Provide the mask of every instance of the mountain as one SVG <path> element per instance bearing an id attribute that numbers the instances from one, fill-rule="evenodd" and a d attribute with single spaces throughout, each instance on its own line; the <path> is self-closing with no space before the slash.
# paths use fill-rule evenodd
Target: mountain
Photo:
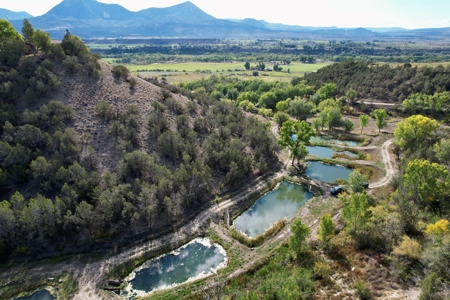
<path id="1" fill-rule="evenodd" d="M 176 23 L 196 24 L 216 20 L 213 16 L 207 14 L 200 9 L 191 2 L 189 1 L 183 3 L 166 8 L 151 8 L 139 11 L 140 14 L 146 17 L 147 23 L 153 23 L 160 24 L 165 23 L 169 20 Z"/>
<path id="2" fill-rule="evenodd" d="M 22 20 L 26 18 L 28 19 L 34 17 L 28 13 L 24 11 L 20 12 L 16 12 L 1 8 L 0 9 L 0 19 L 5 19 L 10 21 L 15 20 Z"/>
<path id="3" fill-rule="evenodd" d="M 107 4 L 101 3 L 95 0 L 65 0 L 54 7 L 48 12 L 45 15 L 35 18 L 35 20 L 49 20 L 53 19 L 58 20 L 73 20 L 77 22 L 89 22 L 97 20 L 106 20 L 116 22 L 131 20 L 136 14 L 117 4 Z"/>
<path id="4" fill-rule="evenodd" d="M 449 32 L 448 28 L 416 30 L 408 30 L 401 28 L 376 28 L 372 30 L 365 28 L 316 27 L 292 25 L 287 25 L 248 18 L 242 20 L 230 19 L 218 19 L 206 13 L 189 1 L 166 8 L 150 8 L 135 12 L 130 11 L 119 5 L 101 3 L 96 0 L 64 0 L 44 15 L 29 19 L 34 27 L 47 31 L 55 39 L 61 39 L 67 30 L 83 38 L 144 38 L 157 37 L 218 38 L 291 38 L 322 39 L 357 39 L 369 41 L 373 39 L 394 37 L 398 39 L 425 38 L 445 38 Z M 21 20 L 10 21 L 17 30 L 21 30 L 22 24 Z"/>

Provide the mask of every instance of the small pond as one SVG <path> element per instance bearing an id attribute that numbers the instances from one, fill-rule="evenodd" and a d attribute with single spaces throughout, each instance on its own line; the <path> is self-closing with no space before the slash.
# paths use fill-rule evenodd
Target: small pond
<path id="1" fill-rule="evenodd" d="M 353 172 L 353 170 L 342 166 L 332 165 L 323 164 L 322 162 L 312 161 L 313 162 L 308 162 L 308 166 L 306 170 L 306 174 L 305 175 L 313 179 L 330 183 L 334 183 L 338 179 L 343 179 L 348 180 L 349 174 Z"/>
<path id="2" fill-rule="evenodd" d="M 250 237 L 254 237 L 263 233 L 274 223 L 286 218 L 284 217 L 290 218 L 294 216 L 300 207 L 301 207 L 312 197 L 313 193 L 307 191 L 305 187 L 299 185 L 286 182 L 282 182 L 277 188 L 270 192 L 259 198 L 251 208 L 234 220 L 234 227 Z"/>
<path id="3" fill-rule="evenodd" d="M 27 297 L 13 298 L 15 300 L 55 300 L 55 299 L 50 293 L 50 292 L 44 289 L 45 290 L 41 290 L 34 293 L 30 296 Z"/>
<path id="4" fill-rule="evenodd" d="M 225 267 L 227 263 L 227 255 L 225 250 L 220 245 L 211 243 L 210 239 L 204 238 L 198 238 L 170 253 L 148 261 L 138 268 L 133 271 L 125 280 L 128 284 L 126 291 L 122 292 L 122 296 L 131 299 L 137 296 L 145 296 L 155 291 L 173 287 L 184 283 L 208 276 Z"/>
<path id="5" fill-rule="evenodd" d="M 361 145 L 361 143 L 359 142 L 347 140 L 341 140 L 329 138 L 325 136 L 319 135 L 320 136 L 311 137 L 310 140 L 311 143 L 330 143 L 342 145 L 345 145 L 353 147 Z"/>
<path id="6" fill-rule="evenodd" d="M 318 157 L 327 159 L 331 158 L 334 153 L 342 153 L 347 155 L 350 157 L 356 157 L 357 155 L 349 151 L 345 151 L 339 152 L 336 151 L 331 148 L 319 146 L 306 146 L 307 151 L 308 149 L 309 155 L 313 155 Z"/>

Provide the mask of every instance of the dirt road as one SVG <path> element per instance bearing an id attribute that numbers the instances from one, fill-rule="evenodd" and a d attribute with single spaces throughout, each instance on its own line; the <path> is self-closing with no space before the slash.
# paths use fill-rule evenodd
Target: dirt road
<path id="1" fill-rule="evenodd" d="M 368 188 L 377 188 L 385 185 L 389 183 L 397 171 L 394 167 L 395 166 L 394 161 L 394 157 L 390 154 L 389 149 L 393 142 L 393 139 L 389 139 L 391 140 L 386 141 L 381 147 L 382 160 L 385 167 L 385 174 L 381 179 L 376 182 L 370 184 Z"/>

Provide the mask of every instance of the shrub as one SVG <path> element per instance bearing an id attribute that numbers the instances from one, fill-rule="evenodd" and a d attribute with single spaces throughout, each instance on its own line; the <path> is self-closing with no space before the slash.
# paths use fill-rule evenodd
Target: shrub
<path id="1" fill-rule="evenodd" d="M 95 106 L 94 110 L 101 118 L 108 119 L 111 113 L 111 107 L 110 103 L 104 100 L 102 100 Z"/>
<path id="2" fill-rule="evenodd" d="M 313 272 L 316 278 L 321 279 L 328 280 L 331 273 L 330 267 L 326 261 L 319 261 L 314 263 Z"/>
<path id="3" fill-rule="evenodd" d="M 119 79 L 122 78 L 126 78 L 128 75 L 130 71 L 124 66 L 122 65 L 118 65 L 113 67 L 113 71 L 112 71 L 115 78 Z"/>
<path id="4" fill-rule="evenodd" d="M 131 78 L 129 82 L 131 90 L 132 89 L 134 89 L 137 83 L 136 79 L 135 78 Z"/>
<path id="5" fill-rule="evenodd" d="M 78 58 L 76 57 L 67 57 L 64 61 L 63 63 L 66 70 L 68 72 L 72 74 L 75 73 L 79 66 L 78 62 Z"/>
<path id="6" fill-rule="evenodd" d="M 373 298 L 372 293 L 369 288 L 365 282 L 359 280 L 359 281 L 356 282 L 354 286 L 356 290 L 356 295 L 362 300 L 369 300 Z"/>
<path id="7" fill-rule="evenodd" d="M 403 240 L 400 244 L 400 245 L 394 248 L 393 252 L 398 255 L 403 256 L 411 260 L 416 260 L 420 258 L 421 248 L 420 244 L 415 240 L 405 235 L 403 238 Z"/>

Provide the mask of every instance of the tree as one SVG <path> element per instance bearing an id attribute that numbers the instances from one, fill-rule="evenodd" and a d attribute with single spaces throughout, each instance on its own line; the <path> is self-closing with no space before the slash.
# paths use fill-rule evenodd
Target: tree
<path id="1" fill-rule="evenodd" d="M 246 70 L 249 70 L 250 68 L 250 63 L 249 62 L 245 62 L 244 66 Z"/>
<path id="2" fill-rule="evenodd" d="M 353 100 L 357 97 L 357 93 L 354 89 L 350 88 L 346 93 L 345 95 L 347 99 L 351 102 L 353 102 Z"/>
<path id="3" fill-rule="evenodd" d="M 399 122 L 396 129 L 394 133 L 396 139 L 395 142 L 401 149 L 415 149 L 421 145 L 425 145 L 431 140 L 433 136 L 436 132 L 439 127 L 439 123 L 435 120 L 421 115 L 415 115 L 408 118 L 404 122 Z"/>
<path id="4" fill-rule="evenodd" d="M 320 221 L 319 228 L 319 236 L 318 234 L 319 239 L 326 243 L 333 237 L 334 233 L 334 224 L 330 214 L 327 214 L 323 215 Z"/>
<path id="5" fill-rule="evenodd" d="M 346 132 L 351 132 L 354 128 L 354 124 L 350 119 L 346 118 L 347 119 L 344 119 L 342 123 L 343 123 L 344 128 Z"/>
<path id="6" fill-rule="evenodd" d="M 349 176 L 349 186 L 353 193 L 360 193 L 364 191 L 364 187 L 367 182 L 367 176 L 366 176 L 362 174 L 357 170 L 354 170 Z"/>
<path id="7" fill-rule="evenodd" d="M 446 196 L 450 185 L 450 176 L 446 167 L 423 159 L 417 159 L 419 160 L 414 160 L 409 163 L 403 176 L 404 184 L 410 196 L 418 197 L 421 202 L 425 204 L 440 201 Z"/>
<path id="8" fill-rule="evenodd" d="M 324 100 L 332 97 L 335 93 L 337 86 L 336 84 L 332 83 L 325 83 L 322 87 L 321 86 L 317 92 L 321 97 L 322 100 Z"/>
<path id="9" fill-rule="evenodd" d="M 22 39 L 21 35 L 17 32 L 11 24 L 11 23 L 6 20 L 2 19 L 0 19 L 0 45 L 1 45 L 6 42 L 6 40 L 10 39 L 15 40 L 22 40 Z"/>
<path id="10" fill-rule="evenodd" d="M 361 135 L 363 131 L 363 129 L 364 127 L 368 125 L 369 121 L 369 116 L 367 115 L 361 114 L 359 117 L 359 122 L 361 130 Z"/>
<path id="11" fill-rule="evenodd" d="M 298 119 L 306 119 L 305 114 L 309 114 L 313 111 L 314 107 L 314 104 L 313 104 L 306 99 L 302 99 L 299 97 L 295 97 L 295 99 L 289 102 L 289 112 L 290 114 Z"/>
<path id="12" fill-rule="evenodd" d="M 299 160 L 300 159 L 307 155 L 307 151 L 305 145 L 309 144 L 310 137 L 317 135 L 312 128 L 304 121 L 285 121 L 280 130 L 280 139 L 276 142 L 280 145 L 289 149 L 291 153 L 292 161 L 294 165 L 295 159 Z"/>
<path id="13" fill-rule="evenodd" d="M 290 239 L 290 246 L 292 250 L 294 250 L 297 256 L 297 260 L 300 260 L 306 249 L 306 244 L 307 246 L 306 240 L 310 233 L 310 229 L 307 225 L 302 223 L 300 219 L 296 219 L 292 224 L 291 227 L 292 235 Z"/>
<path id="14" fill-rule="evenodd" d="M 38 29 L 38 30 L 35 31 L 33 35 L 33 41 L 37 46 L 39 48 L 43 51 L 45 55 L 46 55 L 52 44 L 52 42 L 49 34 L 46 32 Z"/>
<path id="15" fill-rule="evenodd" d="M 373 111 L 373 116 L 375 117 L 376 121 L 376 125 L 379 130 L 380 133 L 381 129 L 387 126 L 387 118 L 388 116 L 385 110 L 386 109 L 377 109 Z"/>
<path id="16" fill-rule="evenodd" d="M 369 209 L 369 196 L 365 191 L 362 193 L 355 193 L 350 196 L 344 195 L 341 199 L 343 203 L 342 217 L 345 221 L 348 228 L 352 233 L 356 233 L 358 228 L 363 227 L 367 222 L 371 216 L 371 212 Z"/>
<path id="17" fill-rule="evenodd" d="M 104 119 L 108 119 L 111 113 L 111 107 L 110 103 L 104 100 L 102 100 L 95 106 L 94 111 L 94 112 Z"/>
<path id="18" fill-rule="evenodd" d="M 284 112 L 280 111 L 279 110 L 276 114 L 275 112 L 274 118 L 275 122 L 279 125 L 280 129 L 284 122 L 288 121 L 290 119 L 288 114 Z"/>
<path id="19" fill-rule="evenodd" d="M 22 30 L 22 34 L 24 38 L 25 42 L 29 42 L 29 43 L 33 41 L 34 31 L 34 29 L 28 19 L 24 19 L 23 22 Z"/>

